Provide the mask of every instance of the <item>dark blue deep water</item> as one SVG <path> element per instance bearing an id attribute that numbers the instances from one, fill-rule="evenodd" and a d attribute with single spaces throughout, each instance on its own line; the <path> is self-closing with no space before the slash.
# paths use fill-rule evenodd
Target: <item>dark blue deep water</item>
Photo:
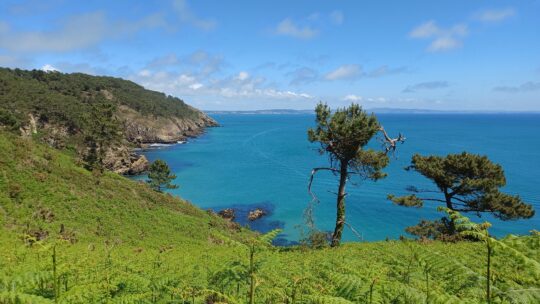
<path id="1" fill-rule="evenodd" d="M 184 144 L 144 152 L 150 160 L 163 159 L 170 165 L 177 176 L 176 182 L 181 188 L 171 191 L 203 208 L 221 209 L 233 206 L 245 213 L 247 209 L 259 206 L 269 210 L 270 216 L 252 223 L 252 228 L 264 231 L 277 227 L 284 228 L 284 238 L 291 241 L 298 240 L 303 222 L 303 211 L 312 198 L 306 191 L 311 168 L 326 165 L 327 158 L 318 154 L 315 146 L 307 141 L 306 130 L 314 124 L 314 115 L 240 115 L 226 114 L 213 116 L 223 127 L 209 129 L 206 134 Z M 386 200 L 387 193 L 405 194 L 404 188 L 413 184 L 423 188 L 433 188 L 429 181 L 418 174 L 404 170 L 414 153 L 441 155 L 466 151 L 486 155 L 504 167 L 507 179 L 506 192 L 519 195 L 540 213 L 540 115 L 530 114 L 480 114 L 454 115 L 382 114 L 377 117 L 392 136 L 400 132 L 406 134 L 407 142 L 399 147 L 397 159 L 393 159 L 386 170 L 388 178 L 377 182 L 369 182 L 353 178 L 348 186 L 347 209 L 347 220 L 362 236 L 363 240 L 378 240 L 405 235 L 404 228 L 417 223 L 421 218 L 432 219 L 441 217 L 434 204 L 420 209 L 399 207 Z M 335 197 L 330 191 L 335 192 L 337 188 L 337 178 L 322 171 L 317 177 L 313 187 L 321 201 L 315 208 L 316 222 L 319 229 L 332 231 L 335 219 Z M 504 222 L 485 215 L 480 219 L 471 214 L 474 220 L 487 220 L 493 223 L 492 234 L 501 235 L 510 233 L 525 234 L 534 229 L 540 229 L 540 215 L 528 220 L 508 221 Z M 359 240 L 349 228 L 345 228 L 344 239 L 349 240 Z M 376 139 L 371 145 L 375 148 L 381 148 Z M 239 215 L 241 222 L 245 224 L 244 215 Z"/>

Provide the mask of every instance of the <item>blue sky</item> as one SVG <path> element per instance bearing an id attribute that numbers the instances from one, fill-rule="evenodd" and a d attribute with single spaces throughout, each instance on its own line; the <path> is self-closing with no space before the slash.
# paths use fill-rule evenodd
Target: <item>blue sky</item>
<path id="1" fill-rule="evenodd" d="M 0 66 L 42 69 L 116 76 L 132 80 L 148 88 L 174 95 L 199 108 L 210 110 L 241 110 L 282 108 L 311 109 L 320 99 L 338 107 L 355 101 L 368 108 L 414 108 L 452 110 L 483 110 L 540 111 L 540 0 L 518 1 L 290 1 L 197 1 L 193 0 L 133 1 L 1 0 L 0 5 Z"/>

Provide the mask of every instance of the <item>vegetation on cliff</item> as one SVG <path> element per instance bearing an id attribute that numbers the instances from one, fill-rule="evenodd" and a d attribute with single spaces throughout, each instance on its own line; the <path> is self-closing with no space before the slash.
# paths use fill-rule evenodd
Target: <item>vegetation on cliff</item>
<path id="1" fill-rule="evenodd" d="M 136 157 L 129 152 L 129 146 L 152 142 L 173 142 L 201 133 L 205 127 L 217 125 L 215 121 L 200 111 L 186 104 L 181 99 L 146 89 L 130 81 L 111 77 L 93 76 L 79 73 L 69 74 L 36 70 L 29 71 L 17 69 L 0 68 L 0 128 L 29 135 L 37 136 L 55 148 L 69 148 L 78 151 L 82 158 L 87 158 L 89 152 L 92 159 L 119 173 L 137 173 L 147 168 L 146 160 Z M 109 130 L 106 135 L 96 138 L 98 128 Z M 121 140 L 114 142 L 110 139 L 118 134 L 111 131 L 116 129 Z"/>
<path id="2" fill-rule="evenodd" d="M 46 72 L 39 70 L 27 70 L 0 68 L 0 107 L 2 114 L 2 122 L 13 127 L 20 127 L 28 123 L 28 113 L 36 114 L 45 122 L 55 123 L 68 127 L 70 131 L 85 129 L 86 123 L 83 116 L 90 111 L 92 104 L 103 102 L 109 102 L 119 106 L 129 107 L 144 116 L 173 117 L 189 120 L 196 120 L 205 116 L 204 114 L 185 103 L 181 99 L 146 89 L 132 82 L 118 78 L 88 75 L 79 73 L 67 74 L 56 72 Z"/>

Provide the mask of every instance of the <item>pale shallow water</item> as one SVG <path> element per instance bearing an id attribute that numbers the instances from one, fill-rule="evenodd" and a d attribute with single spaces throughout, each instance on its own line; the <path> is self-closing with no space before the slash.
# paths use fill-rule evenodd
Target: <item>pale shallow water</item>
<path id="1" fill-rule="evenodd" d="M 278 227 L 284 229 L 283 239 L 296 242 L 300 235 L 298 226 L 303 226 L 303 211 L 312 198 L 306 191 L 311 168 L 327 164 L 327 157 L 318 155 L 315 146 L 307 141 L 306 130 L 314 124 L 314 115 L 254 115 L 224 114 L 213 116 L 223 127 L 209 129 L 206 134 L 187 143 L 143 152 L 150 160 L 163 159 L 170 165 L 177 177 L 176 183 L 181 187 L 171 192 L 191 201 L 202 208 L 222 209 L 232 206 L 242 211 L 259 206 L 271 211 L 271 215 L 251 224 L 252 228 L 263 231 Z M 540 115 L 530 114 L 472 114 L 468 115 L 440 114 L 382 114 L 377 117 L 392 136 L 400 132 L 406 134 L 407 142 L 399 147 L 397 159 L 393 159 L 386 170 L 388 177 L 376 183 L 355 179 L 348 185 L 347 210 L 347 220 L 362 236 L 363 240 L 378 240 L 405 235 L 404 228 L 415 224 L 422 218 L 431 219 L 442 217 L 434 205 L 419 209 L 399 207 L 386 200 L 387 193 L 405 194 L 404 187 L 413 184 L 423 188 L 432 187 L 429 181 L 418 174 L 403 170 L 409 163 L 412 155 L 416 153 L 441 155 L 465 151 L 487 155 L 504 167 L 508 183 L 505 191 L 520 195 L 540 212 Z M 321 201 L 316 207 L 316 221 L 318 228 L 332 231 L 335 219 L 335 196 L 328 191 L 336 192 L 337 178 L 330 174 L 322 172 L 316 179 L 314 189 Z M 488 220 L 494 224 L 491 232 L 501 236 L 510 233 L 525 234 L 534 229 L 540 229 L 540 218 L 537 214 L 533 219 L 503 222 L 488 216 L 479 219 L 471 214 L 474 220 Z M 344 234 L 344 240 L 359 240 L 347 227 Z M 372 147 L 380 149 L 380 144 L 374 140 Z"/>

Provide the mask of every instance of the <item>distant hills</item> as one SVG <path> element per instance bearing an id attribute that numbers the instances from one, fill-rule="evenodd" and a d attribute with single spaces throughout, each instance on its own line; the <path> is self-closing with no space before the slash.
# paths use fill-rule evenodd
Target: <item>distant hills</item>
<path id="1" fill-rule="evenodd" d="M 418 109 L 396 108 L 368 108 L 366 111 L 378 114 L 540 114 L 540 112 L 536 111 L 491 111 L 469 110 L 465 111 L 449 110 L 440 110 Z M 314 110 L 307 109 L 303 110 L 287 109 L 268 109 L 264 110 L 215 110 L 203 111 L 209 115 L 222 114 L 246 114 L 244 115 L 263 114 L 288 115 L 310 114 L 314 114 Z"/>

